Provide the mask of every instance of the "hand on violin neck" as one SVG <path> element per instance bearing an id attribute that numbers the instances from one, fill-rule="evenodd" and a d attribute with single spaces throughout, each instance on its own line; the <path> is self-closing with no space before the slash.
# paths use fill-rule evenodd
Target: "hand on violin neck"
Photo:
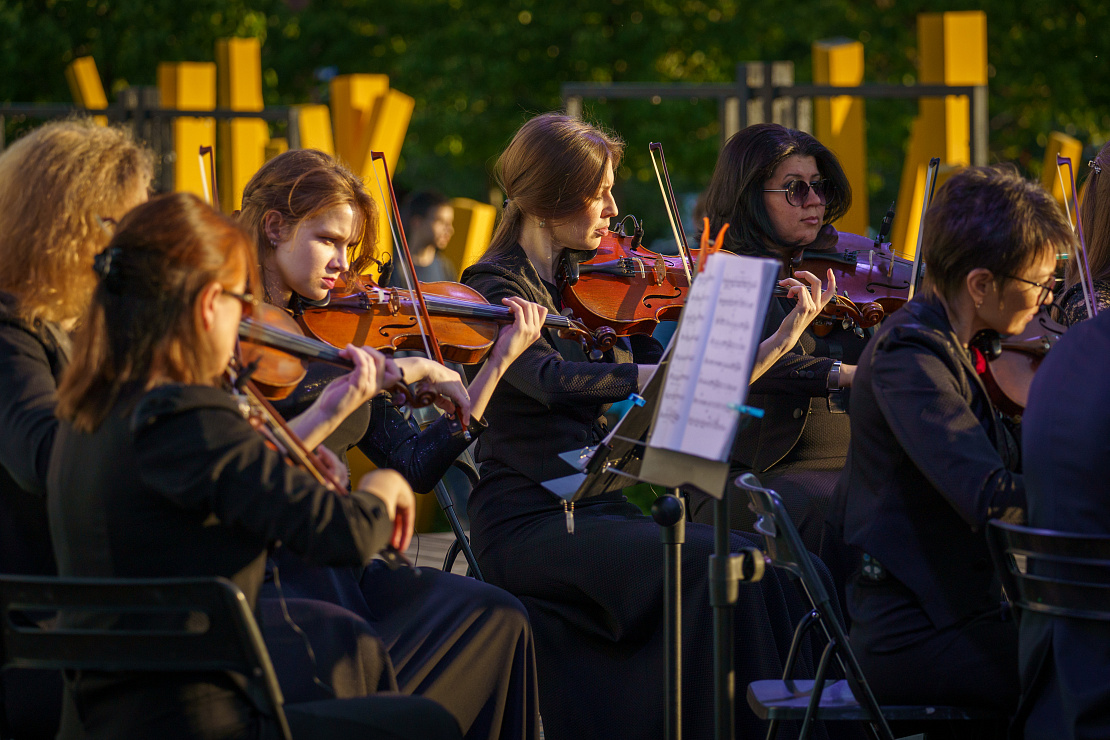
<path id="1" fill-rule="evenodd" d="M 502 298 L 502 302 L 513 314 L 514 322 L 501 328 L 487 364 L 502 365 L 502 372 L 526 349 L 538 339 L 548 312 L 545 307 L 516 296 Z"/>

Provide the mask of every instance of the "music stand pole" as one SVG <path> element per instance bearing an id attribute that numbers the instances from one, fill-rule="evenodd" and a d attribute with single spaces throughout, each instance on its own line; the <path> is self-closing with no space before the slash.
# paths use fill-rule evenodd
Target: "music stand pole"
<path id="1" fill-rule="evenodd" d="M 716 740 L 734 740 L 734 728 L 735 678 L 733 660 L 733 609 L 738 598 L 739 580 L 734 571 L 730 545 L 729 498 L 726 491 L 724 496 L 714 501 L 714 553 L 710 558 L 709 568 L 710 578 L 710 601 L 713 612 L 714 638 L 714 696 Z"/>
<path id="2" fill-rule="evenodd" d="M 680 495 L 668 495 L 658 497 L 651 507 L 651 515 L 659 526 L 664 547 L 664 589 L 665 701 L 664 711 L 665 729 L 664 736 L 666 740 L 682 740 L 682 663 L 681 588 L 682 546 L 685 540 L 685 508 Z"/>

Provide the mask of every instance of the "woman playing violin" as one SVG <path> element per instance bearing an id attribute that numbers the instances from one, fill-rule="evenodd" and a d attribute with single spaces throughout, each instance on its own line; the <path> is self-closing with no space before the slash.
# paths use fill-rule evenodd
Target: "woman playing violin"
<path id="1" fill-rule="evenodd" d="M 1091 170 L 1086 187 L 1086 193 L 1080 206 L 1080 214 L 1087 243 L 1087 256 L 1095 293 L 1091 298 L 1097 303 L 1096 311 L 1110 311 L 1110 172 L 1106 178 L 1101 177 L 1103 166 L 1110 166 L 1110 144 L 1106 144 L 1096 157 L 1089 162 Z M 1065 290 L 1059 300 L 1066 324 L 1070 326 L 1088 318 L 1077 255 L 1073 253 L 1069 257 L 1065 273 Z"/>
<path id="2" fill-rule="evenodd" d="M 365 569 L 316 568 L 280 547 L 271 558 L 271 577 L 262 588 L 269 607 L 283 599 L 303 610 L 292 617 L 314 646 L 316 671 L 341 695 L 359 695 L 376 690 L 418 692 L 445 705 L 456 717 L 468 737 L 533 737 L 538 730 L 530 628 L 522 604 L 505 592 L 481 582 L 430 569 L 391 570 L 378 560 Z M 503 328 L 482 372 L 467 389 L 456 372 L 420 356 L 391 360 L 372 350 L 347 347 L 401 372 L 408 383 L 425 382 L 458 413 L 444 416 L 419 433 L 378 389 L 345 381 L 342 371 L 316 362 L 291 397 L 275 404 L 310 444 L 322 443 L 341 457 L 356 444 L 378 467 L 398 470 L 417 492 L 429 492 L 470 442 L 460 423 L 465 420 L 472 435 L 481 435 L 487 402 L 505 368 L 538 336 L 545 309 L 517 298 L 505 302 L 515 314 L 515 323 Z M 265 297 L 281 308 L 327 304 L 338 280 L 363 268 L 373 255 L 378 211 L 361 181 L 334 158 L 314 150 L 295 150 L 280 155 L 263 166 L 246 185 L 239 221 L 257 243 Z M 302 638 L 288 623 L 283 609 L 265 613 L 267 640 L 287 701 L 308 701 L 321 697 Z M 433 642 L 443 649 L 429 652 L 420 647 Z M 345 672 L 355 655 L 359 670 Z M 479 650 L 481 659 L 461 659 Z M 458 658 L 439 658 L 444 651 Z"/>
<path id="3" fill-rule="evenodd" d="M 479 563 L 490 581 L 514 593 L 527 605 L 535 632 L 545 735 L 550 738 L 611 737 L 638 738 L 658 737 L 663 728 L 661 562 L 658 526 L 617 492 L 583 500 L 572 510 L 542 486 L 542 482 L 574 472 L 557 455 L 600 441 L 604 409 L 642 388 L 661 355 L 661 346 L 645 335 L 619 340 L 600 362 L 589 362 L 579 344 L 545 331 L 511 366 L 489 402 L 489 428 L 476 444 L 482 476 L 468 503 L 474 544 Z M 462 278 L 493 302 L 517 296 L 557 311 L 562 304 L 553 272 L 563 249 L 596 249 L 617 209 L 612 187 L 624 144 L 593 126 L 568 116 L 547 113 L 524 123 L 498 161 L 496 174 L 509 202 L 487 252 Z M 737 683 L 780 671 L 791 620 L 782 583 L 773 577 L 740 592 L 737 644 Z M 690 665 L 707 667 L 712 664 L 711 621 L 704 564 L 713 546 L 710 527 L 692 524 L 686 531 L 686 563 L 697 564 L 684 572 L 684 656 Z M 760 364 L 765 365 L 796 340 L 790 329 L 813 318 L 823 303 L 819 281 L 789 281 L 799 301 L 782 335 L 760 347 Z M 688 684 L 684 714 L 687 737 L 709 737 L 712 731 L 711 693 L 705 685 Z M 759 722 L 742 706 L 736 716 L 744 737 L 758 733 Z M 755 543 L 736 532 L 730 541 L 735 549 Z"/>
<path id="4" fill-rule="evenodd" d="M 61 419 L 47 483 L 55 550 L 61 575 L 87 577 L 224 576 L 239 585 L 253 609 L 257 603 L 267 549 L 278 540 L 314 564 L 361 567 L 389 543 L 403 549 L 411 536 L 412 490 L 394 471 L 376 471 L 364 476 L 350 496 L 338 495 L 301 470 L 290 468 L 244 417 L 237 402 L 220 384 L 235 346 L 244 292 L 255 261 L 252 245 L 236 224 L 188 194 L 173 194 L 138 207 L 125 217 L 96 266 L 100 281 L 74 343 L 73 361 L 59 388 L 58 414 Z M 276 726 L 254 707 L 227 674 L 105 674 L 88 671 L 68 677 L 85 734 L 90 737 L 276 737 Z M 285 707 L 296 737 L 360 737 L 392 727 L 379 699 Z M 453 718 L 431 701 L 413 696 L 388 700 L 416 730 L 410 737 L 459 737 Z M 366 382 L 376 389 L 382 378 L 370 368 Z M 69 615 L 75 627 L 87 616 Z"/>
<path id="5" fill-rule="evenodd" d="M 1018 698 L 1017 630 L 1000 612 L 1001 594 L 983 532 L 989 518 L 1021 519 L 1027 501 L 1016 448 L 992 407 L 968 348 L 976 333 L 1018 334 L 1051 297 L 1056 253 L 1071 250 L 1075 238 L 1061 210 L 1048 192 L 1003 167 L 974 167 L 952 176 L 939 190 L 924 220 L 923 257 L 928 267 L 922 291 L 884 323 L 859 360 L 851 402 L 852 438 L 847 465 L 838 483 L 837 500 L 843 507 L 843 537 L 858 553 L 847 590 L 852 645 L 880 703 L 956 704 L 1012 710 Z"/>
<path id="6" fill-rule="evenodd" d="M 94 288 L 93 257 L 110 238 L 101 223 L 119 219 L 134 206 L 146 200 L 152 169 L 151 155 L 121 129 L 98 126 L 87 120 L 46 123 L 12 144 L 0 156 L 0 282 L 0 411 L 4 432 L 0 436 L 0 574 L 57 575 L 57 569 L 51 543 L 45 499 L 47 468 L 57 429 L 56 406 L 57 384 L 70 361 L 70 332 L 87 305 Z M 58 672 L 9 670 L 1 678 L 8 728 L 19 737 L 52 737 L 57 728 L 62 690 Z"/>
<path id="7" fill-rule="evenodd" d="M 856 362 L 867 338 L 839 326 L 821 337 L 808 327 L 796 342 L 765 374 L 753 381 L 748 403 L 765 411 L 763 419 L 753 421 L 738 435 L 732 457 L 736 471 L 753 470 L 765 486 L 778 492 L 808 547 L 818 553 L 824 528 L 824 514 L 847 452 L 849 429 L 845 394 L 852 384 Z M 852 193 L 836 156 L 809 134 L 773 124 L 751 125 L 733 136 L 723 148 L 704 198 L 712 234 L 728 222 L 724 248 L 740 254 L 771 257 L 786 264 L 803 249 L 836 234 L 829 225 L 848 211 Z M 746 493 L 730 486 L 732 527 L 750 531 L 754 522 Z M 764 337 L 776 331 L 793 307 L 784 299 L 773 299 L 766 319 Z M 712 508 L 705 497 L 693 498 L 694 521 L 712 522 Z"/>

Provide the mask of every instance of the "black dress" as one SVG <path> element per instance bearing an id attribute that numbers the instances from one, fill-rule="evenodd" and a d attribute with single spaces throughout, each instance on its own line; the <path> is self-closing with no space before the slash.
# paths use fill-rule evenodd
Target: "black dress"
<path id="1" fill-rule="evenodd" d="M 1064 292 L 1059 301 L 1064 317 L 1064 321 L 1067 326 L 1072 326 L 1088 318 L 1084 292 L 1080 283 L 1076 283 Z M 1096 302 L 1098 312 L 1110 311 L 1110 281 L 1097 279 L 1094 283 L 1095 294 L 1093 298 Z"/>
<path id="2" fill-rule="evenodd" d="M 1092 319 L 1072 326 L 1044 360 L 1036 374 L 1022 421 L 1023 472 L 1027 485 L 1029 526 L 1079 534 L 1110 535 L 1110 500 L 1106 497 L 1110 468 L 1110 388 L 1105 371 L 1110 364 L 1110 308 Z M 1024 724 L 1025 740 L 1061 740 L 1110 737 L 1110 624 L 1093 620 L 1073 619 L 1023 611 L 1020 624 L 1021 707 L 1016 725 Z"/>
<path id="3" fill-rule="evenodd" d="M 657 738 L 663 730 L 662 546 L 658 526 L 617 492 L 578 502 L 573 512 L 574 534 L 568 534 L 565 507 L 539 483 L 572 472 L 556 455 L 598 441 L 603 408 L 637 390 L 636 360 L 657 362 L 659 345 L 641 341 L 635 349 L 619 343 L 604 363 L 590 363 L 574 357 L 581 351 L 546 332 L 511 365 L 493 396 L 487 414 L 490 426 L 476 447 L 482 479 L 471 495 L 469 507 L 475 551 L 487 579 L 520 597 L 529 610 L 535 635 L 542 715 L 547 738 Z M 688 738 L 710 738 L 713 732 L 712 621 L 708 598 L 707 559 L 712 550 L 712 528 L 696 524 L 687 526 L 683 575 L 684 732 Z M 736 678 L 739 697 L 748 681 L 780 676 L 797 610 L 797 596 L 772 572 L 759 584 L 742 586 L 736 610 Z M 511 252 L 468 268 L 462 279 L 493 303 L 514 295 L 557 309 L 550 284 L 545 287 L 523 250 L 515 246 Z M 764 730 L 740 697 L 736 713 L 738 737 L 757 737 Z M 754 539 L 732 532 L 732 549 L 756 544 Z"/>
<path id="4" fill-rule="evenodd" d="M 50 322 L 29 323 L 16 315 L 17 301 L 11 294 L 0 292 L 0 377 L 4 378 L 0 399 L 0 505 L 0 573 L 27 575 L 54 575 L 58 574 L 50 539 L 46 505 L 46 475 L 57 426 L 55 413 L 57 384 L 68 362 L 69 339 L 59 326 Z M 62 684 L 59 672 L 16 669 L 3 672 L 0 689 L 7 720 L 13 732 L 20 737 L 51 738 L 57 730 L 61 706 Z"/>
<path id="5" fill-rule="evenodd" d="M 848 462 L 837 488 L 845 541 L 859 552 L 847 590 L 852 644 L 880 703 L 977 705 L 1009 710 L 1017 702 L 1017 630 L 1003 606 L 1000 588 L 983 531 L 989 518 L 1021 519 L 1026 497 L 1011 438 L 998 420 L 967 350 L 961 346 L 938 299 L 923 293 L 887 319 L 859 361 L 851 402 L 852 439 Z"/>
<path id="6" fill-rule="evenodd" d="M 118 403 L 96 432 L 84 435 L 63 422 L 59 429 L 47 477 L 50 522 L 60 574 L 79 577 L 151 577 L 224 576 L 238 585 L 254 608 L 264 575 L 266 551 L 276 540 L 308 561 L 324 565 L 357 567 L 368 562 L 386 543 L 392 529 L 383 501 L 365 492 L 337 498 L 302 471 L 288 467 L 241 415 L 238 405 L 227 393 L 213 387 L 168 385 Z M 255 710 L 228 674 L 102 674 L 87 672 L 67 678 L 87 738 L 218 738 L 274 736 L 275 726 Z M 392 736 L 389 724 L 398 718 L 374 712 L 380 701 L 350 700 L 286 708 L 291 725 L 298 737 L 341 737 Z M 458 729 L 450 715 L 428 699 L 400 697 L 391 701 L 394 709 L 407 706 L 410 724 L 429 718 L 432 723 L 422 729 L 436 737 L 458 737 Z M 76 626 L 89 615 L 62 615 Z M 412 730 L 405 728 L 413 739 L 424 735 Z"/>
<path id="7" fill-rule="evenodd" d="M 530 738 L 538 736 L 538 708 L 533 641 L 525 609 L 516 598 L 495 586 L 430 568 L 391 570 L 378 560 L 363 568 L 313 566 L 281 547 L 270 557 L 260 605 L 266 641 L 287 703 L 313 701 L 330 696 L 357 697 L 384 690 L 431 697 L 454 715 L 468 738 Z M 377 396 L 346 419 L 324 443 L 343 460 L 348 449 L 357 445 L 377 467 L 397 469 L 420 494 L 429 491 L 469 443 L 457 421 L 443 416 L 418 433 L 385 396 Z M 291 397 L 275 405 L 289 419 L 306 409 L 341 370 L 316 362 Z M 485 424 L 471 423 L 471 434 L 480 434 Z"/>
<path id="8" fill-rule="evenodd" d="M 748 405 L 765 410 L 764 418 L 753 420 L 737 436 L 732 453 L 732 480 L 744 472 L 754 472 L 764 486 L 780 494 L 788 513 L 809 549 L 825 558 L 831 545 L 825 531 L 825 516 L 846 458 L 850 434 L 847 390 L 830 393 L 828 385 L 830 371 L 837 360 L 850 365 L 856 365 L 870 334 L 859 334 L 838 324 L 821 337 L 808 327 L 794 347 L 751 384 Z M 751 532 L 755 522 L 746 492 L 730 484 L 730 517 L 733 528 Z M 773 298 L 760 339 L 766 339 L 775 333 L 794 306 L 792 299 Z M 714 516 L 710 498 L 696 495 L 692 500 L 693 520 L 712 524 Z M 764 251 L 756 256 L 772 256 Z"/>

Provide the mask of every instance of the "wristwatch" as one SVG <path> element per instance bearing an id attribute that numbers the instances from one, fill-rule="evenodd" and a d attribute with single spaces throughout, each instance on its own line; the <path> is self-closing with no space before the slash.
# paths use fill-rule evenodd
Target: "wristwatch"
<path id="1" fill-rule="evenodd" d="M 839 360 L 834 361 L 827 377 L 827 390 L 832 391 L 836 391 L 841 390 L 840 383 L 840 375 L 842 362 Z"/>

